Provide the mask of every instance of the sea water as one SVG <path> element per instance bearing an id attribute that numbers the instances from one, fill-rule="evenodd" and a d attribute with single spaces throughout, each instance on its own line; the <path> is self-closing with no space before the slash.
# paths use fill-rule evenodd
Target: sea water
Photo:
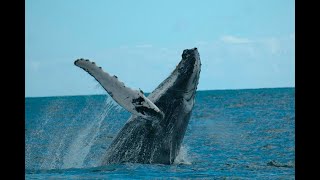
<path id="1" fill-rule="evenodd" d="M 151 164 L 137 164 L 131 163 L 97 166 L 104 156 L 109 145 L 131 115 L 116 103 L 107 95 L 44 97 L 25 98 L 25 144 L 25 159 L 26 179 L 183 179 L 187 178 L 206 179 L 294 179 L 295 171 L 295 88 L 271 88 L 269 89 L 223 90 L 197 91 L 194 109 L 178 156 L 173 165 Z"/>

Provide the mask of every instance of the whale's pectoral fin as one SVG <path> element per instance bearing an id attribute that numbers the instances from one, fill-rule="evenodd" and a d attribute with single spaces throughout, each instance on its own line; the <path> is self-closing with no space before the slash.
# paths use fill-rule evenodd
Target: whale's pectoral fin
<path id="1" fill-rule="evenodd" d="M 112 76 L 102 70 L 102 68 L 97 66 L 94 62 L 90 62 L 89 60 L 79 59 L 73 63 L 77 66 L 83 69 L 95 78 L 102 86 L 115 101 L 124 108 L 130 112 L 136 115 L 141 116 L 145 118 L 152 117 L 158 117 L 163 118 L 164 114 L 157 106 L 146 97 L 144 95 L 142 91 L 134 90 L 130 88 L 125 86 L 123 82 L 120 82 L 116 76 Z"/>

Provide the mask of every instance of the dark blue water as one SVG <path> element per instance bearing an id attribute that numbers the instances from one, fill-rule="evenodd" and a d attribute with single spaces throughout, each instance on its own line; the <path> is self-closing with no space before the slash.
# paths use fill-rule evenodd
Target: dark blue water
<path id="1" fill-rule="evenodd" d="M 196 102 L 180 153 L 173 165 L 126 164 L 97 167 L 98 163 L 104 155 L 108 146 L 129 117 L 129 113 L 119 106 L 107 95 L 80 96 L 25 98 L 26 128 L 26 142 L 25 157 L 26 179 L 122 179 L 126 178 L 133 179 L 174 179 L 179 178 L 220 179 L 294 179 L 295 169 L 295 88 L 277 88 L 273 89 L 233 90 L 205 91 L 197 91 Z"/>

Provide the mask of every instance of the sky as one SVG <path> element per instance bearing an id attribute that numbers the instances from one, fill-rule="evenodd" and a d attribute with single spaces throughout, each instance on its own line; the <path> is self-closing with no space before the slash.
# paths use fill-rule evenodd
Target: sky
<path id="1" fill-rule="evenodd" d="M 119 0 L 115 1 L 107 0 L 27 0 L 25 10 L 25 97 L 33 97 L 102 94 L 107 94 L 96 80 L 84 71 L 74 65 L 74 61 L 79 58 L 89 59 L 95 62 L 111 75 L 115 75 L 129 87 L 146 92 L 151 92 L 172 72 L 181 59 L 182 50 L 197 47 L 199 52 L 202 65 L 198 90 L 235 89 L 267 88 L 280 87 L 295 87 L 295 0 L 174 0 L 163 0 L 159 1 L 145 0 Z"/>

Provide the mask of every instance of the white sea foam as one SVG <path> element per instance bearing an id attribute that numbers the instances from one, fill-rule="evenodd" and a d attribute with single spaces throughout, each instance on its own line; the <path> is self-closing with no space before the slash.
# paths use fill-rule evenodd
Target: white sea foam
<path id="1" fill-rule="evenodd" d="M 174 164 L 181 164 L 190 165 L 192 164 L 191 160 L 188 155 L 188 148 L 189 147 L 185 146 L 182 145 L 178 154 L 174 161 Z"/>

